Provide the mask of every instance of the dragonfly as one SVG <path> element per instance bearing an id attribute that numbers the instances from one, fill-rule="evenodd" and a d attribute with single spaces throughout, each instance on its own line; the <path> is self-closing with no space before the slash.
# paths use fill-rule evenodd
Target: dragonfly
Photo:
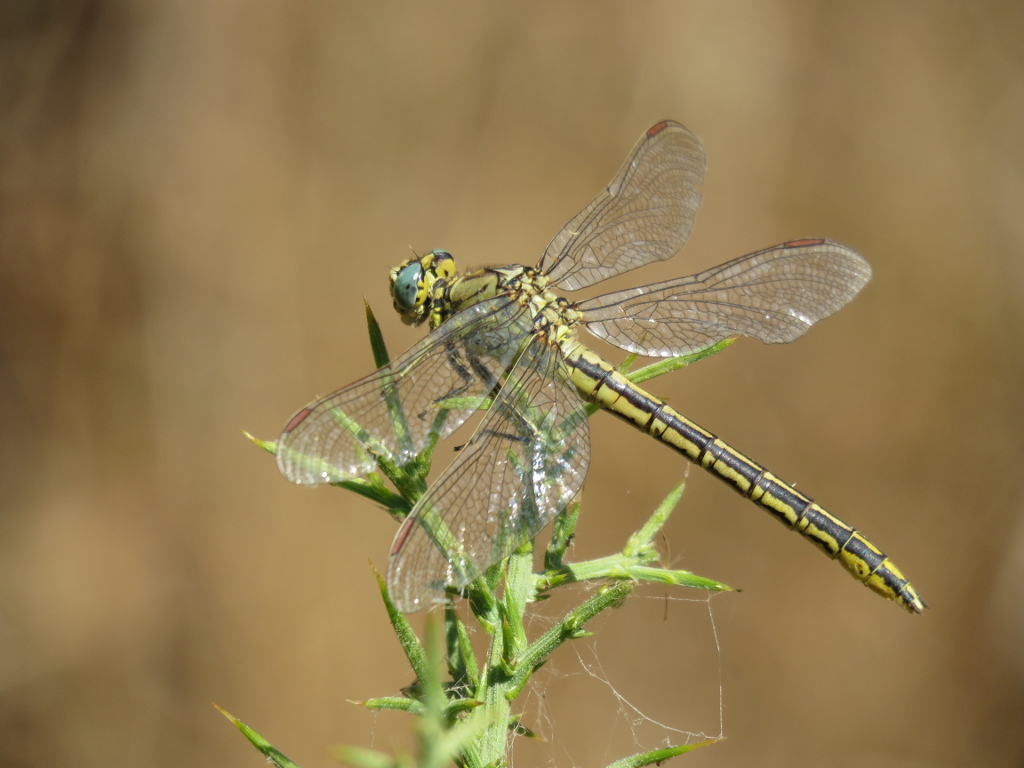
<path id="1" fill-rule="evenodd" d="M 380 370 L 300 409 L 286 424 L 277 443 L 277 467 L 288 480 L 306 486 L 339 482 L 369 475 L 381 457 L 403 467 L 435 440 L 449 435 L 481 409 L 484 416 L 454 460 L 418 500 L 396 534 L 388 559 L 387 584 L 395 606 L 407 613 L 445 601 L 446 588 L 462 588 L 535 535 L 580 495 L 591 459 L 587 404 L 596 404 L 685 456 L 840 562 L 856 580 L 915 614 L 926 606 L 895 564 L 862 534 L 762 466 L 634 383 L 579 340 L 580 328 L 632 354 L 653 357 L 686 356 L 743 335 L 769 344 L 791 342 L 848 303 L 872 277 L 869 263 L 850 248 L 824 238 L 794 240 L 741 257 L 697 274 L 572 302 L 554 292 L 579 290 L 678 253 L 689 237 L 700 201 L 706 155 L 699 138 L 679 123 L 662 120 L 644 133 L 610 184 L 555 235 L 535 268 L 518 265 L 488 267 L 460 274 L 450 253 L 438 249 L 403 262 L 389 272 L 393 304 L 406 324 L 428 324 L 431 333 Z"/>

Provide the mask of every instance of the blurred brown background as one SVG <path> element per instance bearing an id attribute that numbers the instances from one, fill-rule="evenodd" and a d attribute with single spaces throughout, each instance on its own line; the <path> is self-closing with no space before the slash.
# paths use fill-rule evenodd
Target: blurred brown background
<path id="1" fill-rule="evenodd" d="M 550 236 L 609 180 L 643 129 L 670 116 L 700 135 L 710 156 L 704 206 L 684 254 L 592 292 L 689 273 L 787 239 L 822 235 L 853 245 L 873 263 L 876 278 L 850 306 L 788 348 L 742 342 L 718 357 L 653 383 L 653 390 L 865 531 L 903 566 L 932 609 L 914 618 L 873 595 L 722 484 L 696 471 L 667 534 L 672 563 L 744 588 L 744 593 L 670 602 L 650 588 L 597 623 L 594 642 L 563 648 L 539 677 L 524 721 L 549 741 L 515 743 L 519 765 L 597 765 L 701 731 L 727 741 L 679 759 L 692 766 L 1024 765 L 1024 303 L 1024 7 L 1019 3 L 758 2 L 628 3 L 157 2 L 5 0 L 0 18 L 0 764 L 14 766 L 262 765 L 262 759 L 209 704 L 217 701 L 307 768 L 332 765 L 329 746 L 346 743 L 396 750 L 410 745 L 405 715 L 369 713 L 347 701 L 394 693 L 411 678 L 380 606 L 366 558 L 382 567 L 395 525 L 369 503 L 337 490 L 291 487 L 237 429 L 272 438 L 297 406 L 371 371 L 361 300 L 376 308 L 394 352 L 422 336 L 390 314 L 386 270 L 414 249 L 448 248 L 466 264 L 536 262 Z M 683 460 L 610 417 L 599 415 L 576 557 L 609 553 L 684 473 Z"/>

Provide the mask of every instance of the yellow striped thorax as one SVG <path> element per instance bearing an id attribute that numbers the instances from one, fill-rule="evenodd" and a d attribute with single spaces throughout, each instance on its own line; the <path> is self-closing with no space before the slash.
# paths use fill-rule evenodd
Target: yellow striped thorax
<path id="1" fill-rule="evenodd" d="M 503 294 L 528 308 L 534 319 L 535 332 L 546 337 L 550 343 L 561 345 L 565 354 L 576 347 L 574 328 L 580 315 L 567 300 L 548 290 L 548 279 L 531 268 L 520 265 L 484 268 L 457 277 L 454 258 L 443 250 L 434 250 L 421 257 L 403 262 L 390 271 L 390 283 L 394 306 L 406 324 L 418 324 L 428 320 L 431 329 L 436 329 L 454 314 L 481 301 Z"/>

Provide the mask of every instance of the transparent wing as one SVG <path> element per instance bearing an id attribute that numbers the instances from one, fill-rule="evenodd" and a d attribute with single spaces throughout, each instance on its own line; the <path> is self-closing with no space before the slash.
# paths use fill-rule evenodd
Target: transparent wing
<path id="1" fill-rule="evenodd" d="M 396 535 L 389 560 L 387 580 L 391 597 L 400 611 L 411 612 L 444 600 L 445 585 L 464 586 L 538 532 L 580 491 L 589 465 L 589 432 L 585 406 L 572 383 L 560 352 L 547 346 L 542 340 L 534 340 L 523 354 L 475 433 L 450 466 L 419 501 Z"/>
<path id="2" fill-rule="evenodd" d="M 608 294 L 578 303 L 575 307 L 583 313 L 582 321 L 592 333 L 625 350 L 648 356 L 675 356 L 697 351 L 732 336 L 745 335 L 767 343 L 788 343 L 803 334 L 810 326 L 840 309 L 860 291 L 872 276 L 869 264 L 854 251 L 838 243 L 817 239 L 789 242 L 742 257 L 696 275 Z"/>
<path id="3" fill-rule="evenodd" d="M 277 461 L 280 472 L 292 482 L 304 485 L 336 482 L 366 474 L 375 468 L 375 456 L 384 455 L 401 466 L 425 448 L 432 428 L 445 437 L 465 421 L 500 380 L 533 325 L 523 307 L 503 296 L 483 301 L 460 312 L 384 368 L 299 410 L 289 421 L 278 440 Z M 436 424 L 442 406 L 449 407 L 455 397 L 459 406 L 450 409 L 443 424 Z"/>
<path id="4" fill-rule="evenodd" d="M 684 245 L 692 228 L 701 197 L 695 188 L 702 183 L 706 164 L 704 149 L 699 139 L 679 123 L 666 121 L 651 127 L 640 140 L 610 185 L 568 223 L 550 242 L 537 268 L 541 273 L 549 276 L 553 284 L 567 290 L 576 290 L 655 261 L 669 259 Z"/>

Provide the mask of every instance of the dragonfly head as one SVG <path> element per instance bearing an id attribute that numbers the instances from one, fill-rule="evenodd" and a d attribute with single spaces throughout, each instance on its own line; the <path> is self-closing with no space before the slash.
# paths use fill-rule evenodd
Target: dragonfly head
<path id="1" fill-rule="evenodd" d="M 435 285 L 439 280 L 446 281 L 456 274 L 454 258 L 447 252 L 440 250 L 434 250 L 422 256 L 404 261 L 390 271 L 390 286 L 394 307 L 406 324 L 420 324 L 430 316 L 431 302 L 435 295 Z M 443 282 L 436 288 L 443 288 Z"/>

